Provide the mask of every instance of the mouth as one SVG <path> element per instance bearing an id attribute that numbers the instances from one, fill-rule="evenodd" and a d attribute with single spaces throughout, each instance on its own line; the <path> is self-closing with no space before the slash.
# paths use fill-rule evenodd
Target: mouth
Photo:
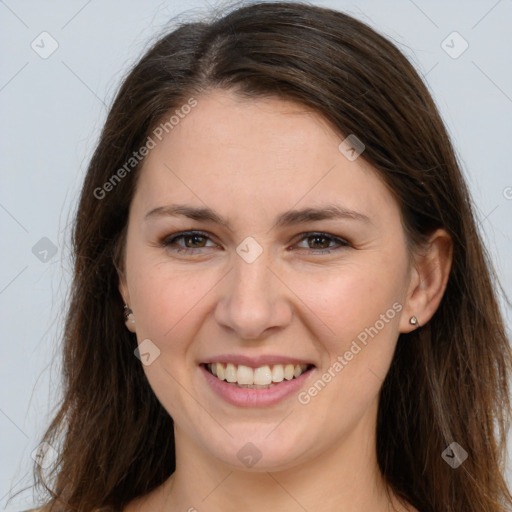
<path id="1" fill-rule="evenodd" d="M 217 379 L 238 388 L 251 389 L 268 389 L 279 386 L 283 383 L 297 379 L 314 368 L 313 364 L 297 364 L 285 363 L 281 364 L 265 365 L 255 368 L 246 365 L 220 362 L 207 363 L 203 365 L 206 370 Z"/>

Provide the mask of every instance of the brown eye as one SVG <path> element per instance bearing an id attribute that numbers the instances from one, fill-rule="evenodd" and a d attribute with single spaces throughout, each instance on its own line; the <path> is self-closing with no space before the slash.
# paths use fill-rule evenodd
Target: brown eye
<path id="1" fill-rule="evenodd" d="M 206 238 L 200 235 L 192 234 L 194 235 L 182 236 L 183 240 L 188 241 L 191 243 L 189 245 L 186 241 L 185 244 L 188 247 L 195 248 L 204 246 L 205 239 Z"/>
<path id="2" fill-rule="evenodd" d="M 195 252 L 194 249 L 205 249 L 213 246 L 207 246 L 206 243 L 211 240 L 206 233 L 200 232 L 183 232 L 164 238 L 161 242 L 162 246 L 178 252 Z"/>
<path id="3" fill-rule="evenodd" d="M 309 240 L 313 242 L 311 244 L 310 242 L 310 248 L 315 249 L 325 249 L 329 247 L 330 241 L 327 237 L 320 235 L 316 235 L 312 237 L 309 237 Z M 311 246 L 312 244 L 313 246 L 312 248 Z"/>
<path id="4" fill-rule="evenodd" d="M 327 254 L 351 245 L 348 242 L 338 237 L 333 236 L 326 233 L 305 233 L 303 236 L 302 241 L 307 241 L 307 248 L 311 249 L 314 253 Z"/>

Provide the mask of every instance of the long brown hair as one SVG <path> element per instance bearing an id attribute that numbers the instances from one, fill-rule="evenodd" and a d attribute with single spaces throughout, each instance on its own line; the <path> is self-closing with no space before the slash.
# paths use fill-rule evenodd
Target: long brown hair
<path id="1" fill-rule="evenodd" d="M 342 135 L 355 134 L 365 145 L 364 157 L 383 178 L 401 208 L 403 224 L 412 248 L 418 246 L 435 228 L 445 228 L 454 241 L 453 263 L 445 294 L 435 315 L 427 324 L 409 334 L 400 334 L 391 367 L 381 389 L 377 430 L 378 464 L 391 490 L 422 512 L 504 512 L 512 500 L 504 478 L 505 437 L 510 417 L 509 381 L 512 357 L 496 298 L 497 283 L 477 229 L 470 198 L 449 138 L 433 100 L 416 71 L 396 47 L 365 24 L 341 12 L 300 3 L 266 2 L 241 6 L 210 20 L 185 23 L 159 39 L 135 66 L 124 81 L 111 108 L 85 179 L 73 229 L 74 274 L 64 335 L 63 368 L 64 400 L 43 438 L 60 453 L 47 476 L 36 464 L 36 481 L 51 493 L 49 509 L 86 512 L 105 506 L 117 510 L 163 483 L 175 470 L 173 422 L 152 391 L 134 351 L 137 339 L 124 326 L 122 299 L 118 290 L 118 268 L 122 270 L 123 238 L 140 163 L 128 169 L 125 163 L 143 146 L 156 126 L 192 97 L 197 101 L 212 88 L 230 89 L 247 98 L 271 96 L 295 100 L 320 113 Z M 456 441 L 469 456 L 456 470 L 443 460 L 442 452 Z"/>

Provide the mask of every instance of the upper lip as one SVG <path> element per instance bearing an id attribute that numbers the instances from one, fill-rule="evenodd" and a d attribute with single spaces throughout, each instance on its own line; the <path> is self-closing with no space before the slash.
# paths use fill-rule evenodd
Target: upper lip
<path id="1" fill-rule="evenodd" d="M 316 366 L 312 362 L 305 359 L 296 358 L 285 355 L 263 355 L 251 357 L 245 355 L 227 354 L 223 354 L 210 357 L 203 361 L 203 364 L 218 363 L 231 363 L 235 365 L 242 365 L 254 368 L 256 368 L 268 365 L 269 366 L 279 364 L 287 365 L 285 364 Z"/>

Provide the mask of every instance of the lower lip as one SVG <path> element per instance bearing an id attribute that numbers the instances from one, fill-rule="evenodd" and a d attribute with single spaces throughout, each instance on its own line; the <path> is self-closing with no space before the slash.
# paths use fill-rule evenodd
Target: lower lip
<path id="1" fill-rule="evenodd" d="M 216 393 L 227 402 L 238 407 L 267 407 L 279 403 L 294 394 L 296 394 L 313 372 L 313 368 L 308 370 L 299 376 L 289 381 L 284 380 L 272 387 L 264 389 L 242 388 L 232 384 L 222 381 L 208 371 L 203 364 L 200 367 L 207 382 Z"/>

